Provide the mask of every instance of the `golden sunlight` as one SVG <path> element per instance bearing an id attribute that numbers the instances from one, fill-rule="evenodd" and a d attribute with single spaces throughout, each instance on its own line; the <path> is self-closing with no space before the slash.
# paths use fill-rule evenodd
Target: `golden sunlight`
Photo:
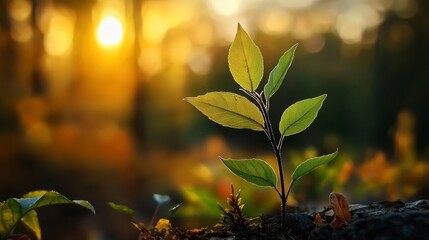
<path id="1" fill-rule="evenodd" d="M 104 46 L 114 46 L 119 44 L 122 40 L 124 35 L 122 22 L 116 17 L 112 16 L 105 16 L 101 21 L 98 26 L 97 29 L 97 39 L 100 44 Z"/>
<path id="2" fill-rule="evenodd" d="M 45 35 L 44 42 L 45 51 L 52 56 L 63 56 L 69 53 L 72 49 L 74 34 L 75 21 L 75 17 L 74 13 L 64 8 L 57 8 L 55 9 L 51 9 L 47 18 L 47 25 L 44 31 L 43 31 Z"/>
<path id="3" fill-rule="evenodd" d="M 227 16 L 236 14 L 240 9 L 241 4 L 241 0 L 210 0 L 209 2 L 213 10 L 218 14 Z"/>

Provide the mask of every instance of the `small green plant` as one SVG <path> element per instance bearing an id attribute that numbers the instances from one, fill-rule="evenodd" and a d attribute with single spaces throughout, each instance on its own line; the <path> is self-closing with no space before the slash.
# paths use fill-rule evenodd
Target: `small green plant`
<path id="1" fill-rule="evenodd" d="M 306 129 L 315 119 L 327 95 L 326 94 L 296 102 L 287 108 L 282 114 L 279 125 L 280 138 L 276 138 L 269 115 L 270 99 L 280 87 L 293 59 L 297 44 L 293 46 L 282 55 L 278 63 L 270 73 L 263 90 L 259 92 L 256 91 L 262 79 L 264 70 L 263 58 L 259 49 L 239 23 L 236 36 L 229 50 L 228 61 L 230 70 L 234 80 L 239 84 L 240 90 L 254 101 L 254 104 L 245 97 L 231 92 L 212 92 L 196 97 L 188 97 L 184 99 L 213 121 L 227 127 L 242 129 L 249 129 L 257 131 L 263 131 L 271 144 L 277 160 L 280 182 L 280 191 L 278 188 L 277 177 L 272 167 L 264 161 L 259 159 L 221 159 L 226 166 L 235 174 L 251 183 L 264 187 L 271 187 L 275 189 L 281 200 L 281 222 L 282 230 L 285 230 L 286 203 L 293 183 L 300 178 L 318 167 L 331 161 L 337 155 L 338 151 L 330 154 L 309 159 L 297 166 L 293 173 L 289 186 L 286 191 L 282 162 L 281 151 L 285 137 L 299 133 Z"/>
<path id="2" fill-rule="evenodd" d="M 140 235 L 139 239 L 165 239 L 171 229 L 171 225 L 169 219 L 159 218 L 154 226 L 154 224 L 161 206 L 169 202 L 170 202 L 170 196 L 168 195 L 153 194 L 153 197 L 157 205 L 152 215 L 151 221 L 148 226 L 146 226 L 138 221 L 134 215 L 135 211 L 131 208 L 125 205 L 113 203 L 114 202 L 108 202 L 109 206 L 114 210 L 118 212 L 123 213 L 130 217 L 131 221 L 131 224 L 135 227 L 140 231 Z M 181 203 L 169 209 L 170 214 L 172 215 L 181 207 L 182 203 Z"/>
<path id="3" fill-rule="evenodd" d="M 3 202 L 0 202 L 0 240 L 8 239 L 13 233 L 18 224 L 23 224 L 33 232 L 36 239 L 41 240 L 41 231 L 36 210 L 41 207 L 59 204 L 74 204 L 88 209 L 95 214 L 95 211 L 93 207 L 88 201 L 80 200 L 70 200 L 57 192 L 53 191 L 34 191 L 24 195 L 22 198 L 10 198 Z"/>

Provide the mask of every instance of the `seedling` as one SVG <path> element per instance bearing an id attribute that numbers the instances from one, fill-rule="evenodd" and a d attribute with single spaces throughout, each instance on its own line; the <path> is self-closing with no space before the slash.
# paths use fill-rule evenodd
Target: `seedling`
<path id="1" fill-rule="evenodd" d="M 111 202 L 108 203 L 110 207 L 114 210 L 125 214 L 129 216 L 131 220 L 131 224 L 135 227 L 140 231 L 140 235 L 139 239 L 164 239 L 168 234 L 171 227 L 169 219 L 159 218 L 155 226 L 154 225 L 155 220 L 157 217 L 160 207 L 166 203 L 170 202 L 170 196 L 168 195 L 153 194 L 153 197 L 157 205 L 154 211 L 150 222 L 147 228 L 144 224 L 139 222 L 135 217 L 134 214 L 135 211 L 129 207 L 125 205 L 118 204 Z M 182 203 L 181 203 L 169 209 L 170 214 L 172 215 L 181 207 Z"/>
<path id="2" fill-rule="evenodd" d="M 309 159 L 297 166 L 292 175 L 289 186 L 286 191 L 281 152 L 284 138 L 302 132 L 315 120 L 322 105 L 327 96 L 326 94 L 296 102 L 287 108 L 281 116 L 279 127 L 280 136 L 276 138 L 269 115 L 270 103 L 270 98 L 275 94 L 282 84 L 285 76 L 292 62 L 297 45 L 293 46 L 282 55 L 278 63 L 270 73 L 263 90 L 259 92 L 256 91 L 262 79 L 264 70 L 263 58 L 259 49 L 239 23 L 238 28 L 233 42 L 229 50 L 228 61 L 229 67 L 234 80 L 240 86 L 240 90 L 246 94 L 253 102 L 238 94 L 229 92 L 212 92 L 196 97 L 188 97 L 184 99 L 213 121 L 226 127 L 241 129 L 248 129 L 264 132 L 271 144 L 277 160 L 280 183 L 280 191 L 278 187 L 277 177 L 272 167 L 263 160 L 259 159 L 229 159 L 221 158 L 224 164 L 235 174 L 249 182 L 264 187 L 271 187 L 275 189 L 281 200 L 281 227 L 284 232 L 286 228 L 285 224 L 286 204 L 292 186 L 295 181 L 322 165 L 326 164 L 336 157 L 338 150 L 330 154 Z"/>
<path id="3" fill-rule="evenodd" d="M 11 198 L 3 202 L 0 202 L 0 240 L 8 239 L 11 236 L 13 236 L 13 232 L 18 224 L 22 224 L 29 228 L 34 234 L 37 240 L 41 240 L 41 231 L 36 210 L 41 207 L 59 204 L 74 204 L 88 209 L 95 214 L 95 211 L 93 207 L 89 202 L 82 200 L 70 200 L 62 195 L 54 191 L 34 191 L 29 193 L 28 193 L 21 198 Z M 19 236 L 25 239 L 25 237 L 18 235 L 14 236 Z"/>
<path id="4" fill-rule="evenodd" d="M 157 202 L 157 205 L 154 212 L 150 223 L 149 226 L 152 226 L 154 222 L 156 217 L 157 217 L 160 207 L 165 203 L 169 202 L 170 200 L 170 196 L 166 195 L 154 194 L 153 195 L 154 200 Z"/>

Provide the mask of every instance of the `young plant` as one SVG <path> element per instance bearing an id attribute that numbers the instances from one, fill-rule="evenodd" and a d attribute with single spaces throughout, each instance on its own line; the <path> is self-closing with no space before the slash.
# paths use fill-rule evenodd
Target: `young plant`
<path id="1" fill-rule="evenodd" d="M 74 204 L 88 209 L 95 214 L 95 211 L 93 207 L 89 202 L 82 200 L 70 200 L 62 195 L 54 191 L 34 191 L 24 195 L 22 198 L 11 198 L 3 202 L 0 202 L 0 240 L 8 239 L 12 235 L 15 228 L 20 223 L 29 228 L 34 234 L 37 240 L 41 240 L 41 231 L 36 210 L 36 209 L 41 207 L 59 204 Z"/>
<path id="2" fill-rule="evenodd" d="M 263 58 L 259 49 L 239 23 L 236 36 L 229 50 L 228 61 L 230 70 L 234 80 L 240 86 L 240 90 L 254 101 L 253 103 L 243 96 L 229 92 L 212 92 L 196 97 L 188 97 L 184 99 L 213 121 L 226 127 L 263 131 L 271 144 L 277 160 L 280 183 L 280 191 L 278 188 L 277 177 L 272 167 L 264 161 L 259 159 L 221 159 L 226 166 L 235 174 L 251 183 L 264 187 L 271 187 L 275 189 L 281 200 L 281 225 L 284 232 L 285 226 L 286 202 L 292 186 L 295 181 L 318 167 L 331 161 L 337 155 L 338 151 L 330 154 L 309 159 L 297 166 L 293 173 L 289 186 L 286 191 L 281 152 L 284 138 L 302 132 L 314 121 L 327 95 L 326 94 L 296 102 L 287 108 L 281 116 L 279 127 L 279 139 L 274 133 L 273 126 L 269 117 L 270 99 L 280 87 L 293 59 L 297 44 L 293 46 L 282 55 L 278 63 L 270 73 L 263 90 L 259 92 L 256 91 L 262 79 L 264 70 Z"/>
<path id="3" fill-rule="evenodd" d="M 118 204 L 111 202 L 108 203 L 110 207 L 114 210 L 125 214 L 129 216 L 131 220 L 132 225 L 136 227 L 140 232 L 139 240 L 142 239 L 165 239 L 169 233 L 171 226 L 169 219 L 159 218 L 155 226 L 154 223 L 156 219 L 161 206 L 169 202 L 170 202 L 170 196 L 168 195 L 153 194 L 153 197 L 157 205 L 154 211 L 150 222 L 148 226 L 144 226 L 144 224 L 139 222 L 134 215 L 134 210 L 126 205 Z M 172 216 L 180 207 L 183 204 L 181 203 L 168 210 Z"/>
<path id="4" fill-rule="evenodd" d="M 162 205 L 170 201 L 170 196 L 167 195 L 153 194 L 153 197 L 157 204 L 157 205 L 154 212 L 150 222 L 149 226 L 152 226 L 154 222 L 156 217 L 157 217 L 159 210 L 161 206 Z"/>

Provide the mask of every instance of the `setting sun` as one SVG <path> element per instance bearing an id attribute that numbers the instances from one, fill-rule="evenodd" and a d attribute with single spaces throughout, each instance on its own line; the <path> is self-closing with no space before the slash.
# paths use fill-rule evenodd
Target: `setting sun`
<path id="1" fill-rule="evenodd" d="M 118 18 L 111 16 L 105 16 L 101 21 L 98 26 L 97 31 L 97 39 L 100 44 L 104 46 L 112 46 L 117 45 L 122 41 L 123 37 L 123 27 L 121 22 Z"/>

